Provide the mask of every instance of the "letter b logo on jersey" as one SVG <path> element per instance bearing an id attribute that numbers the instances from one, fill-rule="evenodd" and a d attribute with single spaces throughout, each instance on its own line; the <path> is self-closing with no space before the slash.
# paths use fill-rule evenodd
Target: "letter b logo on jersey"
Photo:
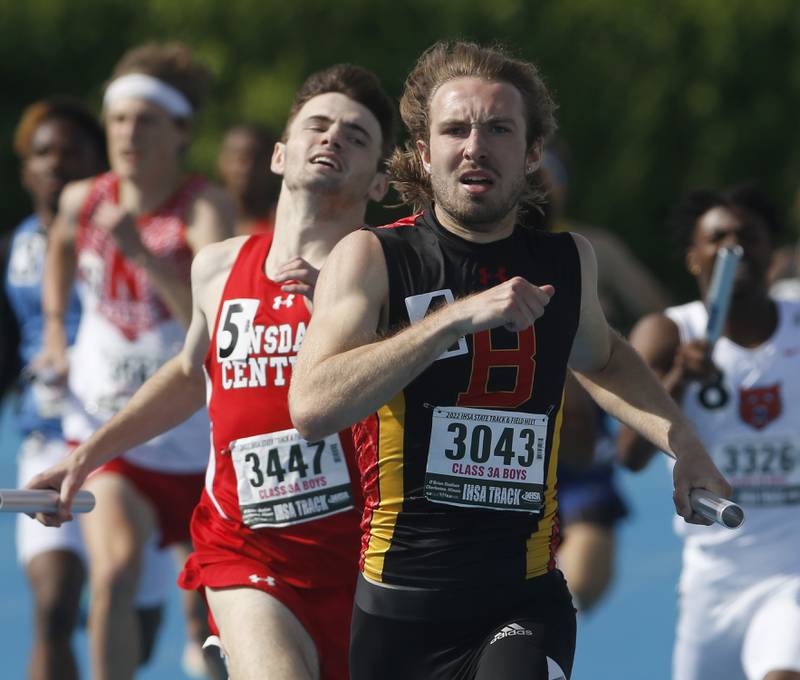
<path id="1" fill-rule="evenodd" d="M 470 381 L 466 391 L 459 394 L 457 402 L 458 406 L 485 408 L 516 408 L 531 399 L 535 370 L 536 341 L 534 328 L 530 327 L 517 333 L 517 348 L 501 349 L 493 347 L 491 330 L 477 332 L 473 337 L 473 357 Z M 505 369 L 513 372 L 513 387 L 509 390 L 492 390 L 490 384 L 492 372 L 499 369 Z"/>

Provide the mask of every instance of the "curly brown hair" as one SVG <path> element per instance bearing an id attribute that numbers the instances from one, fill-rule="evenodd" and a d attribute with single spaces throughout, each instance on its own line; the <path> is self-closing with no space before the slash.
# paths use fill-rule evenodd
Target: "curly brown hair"
<path id="1" fill-rule="evenodd" d="M 450 80 L 465 77 L 475 77 L 491 81 L 505 82 L 515 87 L 521 93 L 526 115 L 526 138 L 529 147 L 547 140 L 556 129 L 555 111 L 556 106 L 535 65 L 513 57 L 501 46 L 487 47 L 468 42 L 439 42 L 434 44 L 423 53 L 407 78 L 400 104 L 401 117 L 409 133 L 410 140 L 394 151 L 388 162 L 388 170 L 392 184 L 399 194 L 402 201 L 418 211 L 429 207 L 433 201 L 433 192 L 429 175 L 424 169 L 416 142 L 429 140 L 429 123 L 430 103 L 438 88 Z M 538 204 L 545 196 L 536 180 L 531 174 L 526 191 L 521 200 L 522 205 Z"/>
<path id="2" fill-rule="evenodd" d="M 33 137 L 37 129 L 44 123 L 51 120 L 65 120 L 75 126 L 84 136 L 84 141 L 91 143 L 94 147 L 98 158 L 102 162 L 106 155 L 105 134 L 102 127 L 96 119 L 80 101 L 66 95 L 56 95 L 31 103 L 24 111 L 15 130 L 13 140 L 13 149 L 20 160 L 24 160 L 31 154 Z"/>
<path id="3" fill-rule="evenodd" d="M 291 105 L 281 140 L 286 141 L 290 125 L 302 107 L 311 99 L 317 96 L 331 92 L 342 94 L 365 107 L 374 115 L 380 126 L 382 135 L 381 158 L 386 159 L 394 147 L 396 122 L 396 114 L 394 102 L 384 90 L 377 76 L 369 70 L 352 64 L 340 63 L 314 73 L 307 78 L 296 93 Z"/>
<path id="4" fill-rule="evenodd" d="M 171 42 L 169 43 L 147 43 L 133 48 L 124 54 L 114 68 L 112 79 L 131 73 L 140 73 L 152 76 L 161 80 L 180 91 L 189 101 L 196 112 L 205 101 L 211 86 L 212 78 L 210 71 L 202 64 L 198 62 L 190 49 L 182 43 Z"/>

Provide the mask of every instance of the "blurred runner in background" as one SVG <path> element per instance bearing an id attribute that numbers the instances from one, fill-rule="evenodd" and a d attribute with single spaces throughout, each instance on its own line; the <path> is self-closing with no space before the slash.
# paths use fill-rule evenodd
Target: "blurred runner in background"
<path id="1" fill-rule="evenodd" d="M 146 382 L 131 401 L 67 461 L 40 475 L 32 485 L 59 488 L 67 505 L 90 471 L 142 441 L 182 422 L 207 401 L 213 426 L 212 449 L 204 492 L 191 520 L 194 550 L 180 577 L 180 586 L 205 592 L 221 643 L 229 659 L 231 679 L 310 680 L 347 680 L 350 619 L 358 560 L 360 496 L 349 480 L 358 475 L 350 430 L 311 442 L 302 440 L 289 419 L 287 396 L 296 356 L 305 335 L 317 271 L 335 243 L 362 224 L 368 201 L 382 199 L 387 185 L 383 162 L 393 146 L 395 108 L 374 74 L 354 65 L 340 64 L 311 75 L 295 95 L 281 142 L 275 147 L 270 168 L 283 178 L 273 233 L 237 237 L 204 249 L 192 264 L 193 316 L 183 350 Z M 64 509 L 56 516 L 40 516 L 44 522 L 57 524 L 65 519 Z"/>
<path id="2" fill-rule="evenodd" d="M 191 314 L 190 266 L 194 252 L 231 234 L 235 209 L 226 193 L 203 178 L 185 173 L 182 164 L 191 139 L 191 121 L 209 86 L 209 75 L 186 47 L 178 44 L 150 44 L 132 49 L 121 58 L 105 91 L 103 109 L 111 171 L 65 187 L 50 235 L 43 294 L 45 321 L 43 364 L 56 375 L 67 372 L 65 318 L 68 291 L 76 277 L 83 311 L 69 363 L 70 402 L 63 418 L 66 439 L 82 443 L 126 403 L 144 381 L 180 349 Z M 189 519 L 202 489 L 209 432 L 206 412 L 198 412 L 181 427 L 133 449 L 96 473 L 85 486 L 97 496 L 97 509 L 81 520 L 90 566 L 91 604 L 89 624 L 93 678 L 120 680 L 132 677 L 140 655 L 141 639 L 134 615 L 133 601 L 142 572 L 142 547 L 155 535 L 162 546 L 189 541 Z"/>
<path id="3" fill-rule="evenodd" d="M 562 456 L 559 477 L 559 509 L 563 538 L 558 554 L 558 563 L 565 575 L 576 606 L 580 611 L 588 611 L 597 605 L 613 580 L 615 551 L 615 526 L 629 512 L 615 481 L 615 470 L 617 422 L 596 406 L 576 380 L 570 378 L 566 385 L 566 410 L 570 419 L 561 441 Z M 598 296 L 610 325 L 624 334 L 643 315 L 664 309 L 668 296 L 655 279 L 616 235 L 606 229 L 569 220 L 564 215 L 569 186 L 569 178 L 566 160 L 568 151 L 563 141 L 557 140 L 546 147 L 541 175 L 548 197 L 544 218 L 544 227 L 555 232 L 574 231 L 586 237 L 594 248 L 598 267 Z M 580 464 L 587 455 L 592 459 L 588 466 Z"/>
<path id="4" fill-rule="evenodd" d="M 241 235 L 270 232 L 274 227 L 275 207 L 280 189 L 280 178 L 270 170 L 270 161 L 277 138 L 264 126 L 252 123 L 242 123 L 229 128 L 224 135 L 217 161 L 218 174 L 223 185 L 233 197 L 236 204 L 237 214 L 235 233 Z"/>
<path id="5" fill-rule="evenodd" d="M 95 174 L 105 166 L 105 138 L 101 126 L 83 106 L 71 98 L 53 97 L 33 103 L 22 114 L 14 138 L 14 148 L 21 162 L 21 179 L 33 202 L 34 213 L 23 221 L 12 234 L 8 255 L 5 259 L 3 301 L 11 312 L 3 318 L 3 339 L 9 343 L 3 360 L 17 359 L 22 368 L 18 388 L 15 421 L 23 442 L 19 454 L 18 485 L 23 487 L 32 477 L 64 457 L 69 449 L 62 436 L 61 421 L 67 389 L 34 362 L 42 347 L 43 318 L 41 285 L 43 276 L 48 232 L 52 226 L 62 188 L 68 183 Z M 17 551 L 34 595 L 34 637 L 28 676 L 33 680 L 71 680 L 79 676 L 70 643 L 78 617 L 80 598 L 85 578 L 84 547 L 78 524 L 48 529 L 21 513 L 17 518 Z M 145 551 L 145 574 L 135 599 L 143 643 L 139 660 L 142 664 L 150 657 L 171 573 L 169 559 L 151 540 Z M 70 290 L 64 320 L 68 345 L 74 341 L 80 316 L 80 304 L 75 290 Z M 9 385 L 13 376 L 4 370 L 4 384 Z"/>
<path id="6" fill-rule="evenodd" d="M 707 295 L 717 252 L 722 246 L 742 246 L 744 254 L 737 270 L 731 303 L 721 339 L 711 348 L 705 338 L 708 315 L 701 299 L 643 318 L 632 331 L 631 341 L 680 404 L 733 488 L 733 499 L 745 509 L 745 524 L 733 531 L 720 526 L 692 527 L 676 522 L 677 531 L 684 538 L 683 567 L 679 587 L 679 613 L 673 662 L 674 680 L 800 680 L 800 431 L 800 301 L 771 299 L 768 291 L 767 272 L 782 226 L 774 206 L 755 188 L 747 185 L 721 191 L 692 192 L 677 208 L 672 222 L 689 271 L 695 277 L 702 298 Z M 620 460 L 635 471 L 644 467 L 655 451 L 651 445 L 626 428 L 619 435 Z"/>

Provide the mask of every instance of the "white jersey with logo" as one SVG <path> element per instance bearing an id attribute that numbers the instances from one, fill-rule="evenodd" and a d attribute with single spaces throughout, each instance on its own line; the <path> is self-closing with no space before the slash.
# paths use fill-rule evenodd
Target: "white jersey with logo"
<path id="1" fill-rule="evenodd" d="M 179 352 L 184 342 L 185 330 L 171 315 L 144 270 L 123 256 L 112 237 L 94 223 L 94 212 L 104 201 L 118 202 L 118 180 L 112 172 L 96 177 L 81 213 L 77 243 L 78 289 L 83 311 L 70 362 L 69 384 L 72 400 L 63 421 L 65 438 L 79 442 L 84 441 L 102 424 L 122 408 L 148 378 L 164 363 Z M 205 470 L 208 460 L 209 425 L 207 414 L 204 408 L 180 425 L 125 453 L 124 458 L 133 464 L 152 470 L 173 473 L 196 473 Z M 201 178 L 190 178 L 160 209 L 137 218 L 137 229 L 145 247 L 164 264 L 189 279 L 191 252 L 185 239 L 185 216 L 194 197 L 206 184 Z"/>
<path id="2" fill-rule="evenodd" d="M 707 680 L 711 678 L 761 680 L 767 672 L 783 668 L 800 670 L 800 301 L 776 300 L 779 325 L 771 338 L 755 349 L 742 348 L 723 336 L 713 348 L 712 359 L 723 374 L 722 393 L 706 390 L 704 404 L 701 384 L 688 385 L 681 406 L 720 469 L 733 488 L 733 497 L 745 510 L 745 523 L 738 529 L 689 525 L 677 517 L 675 527 L 684 540 L 683 565 L 680 584 L 680 609 L 673 670 L 675 680 Z M 678 326 L 682 344 L 704 336 L 708 314 L 701 301 L 667 309 L 665 313 Z"/>
<path id="3" fill-rule="evenodd" d="M 711 454 L 715 463 L 734 488 L 734 499 L 745 509 L 746 521 L 740 529 L 732 531 L 719 526 L 703 527 L 676 521 L 678 532 L 685 537 L 685 568 L 712 568 L 722 579 L 729 572 L 741 573 L 745 569 L 758 573 L 800 573 L 800 301 L 777 300 L 778 325 L 773 337 L 755 349 L 741 348 L 723 335 L 715 345 L 712 358 L 724 375 L 722 385 L 729 398 L 721 408 L 708 408 L 700 402 L 701 384 L 691 383 L 685 393 L 681 407 Z M 679 328 L 682 343 L 703 337 L 707 320 L 706 308 L 701 301 L 667 309 L 666 314 Z"/>

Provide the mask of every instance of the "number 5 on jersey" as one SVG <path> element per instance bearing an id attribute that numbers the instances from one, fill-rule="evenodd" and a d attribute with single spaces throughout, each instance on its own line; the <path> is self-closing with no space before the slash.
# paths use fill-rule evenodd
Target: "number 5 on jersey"
<path id="1" fill-rule="evenodd" d="M 254 320 L 260 301 L 256 299 L 241 298 L 225 300 L 220 314 L 216 337 L 217 357 L 218 361 L 240 361 L 246 359 L 248 355 Z"/>

